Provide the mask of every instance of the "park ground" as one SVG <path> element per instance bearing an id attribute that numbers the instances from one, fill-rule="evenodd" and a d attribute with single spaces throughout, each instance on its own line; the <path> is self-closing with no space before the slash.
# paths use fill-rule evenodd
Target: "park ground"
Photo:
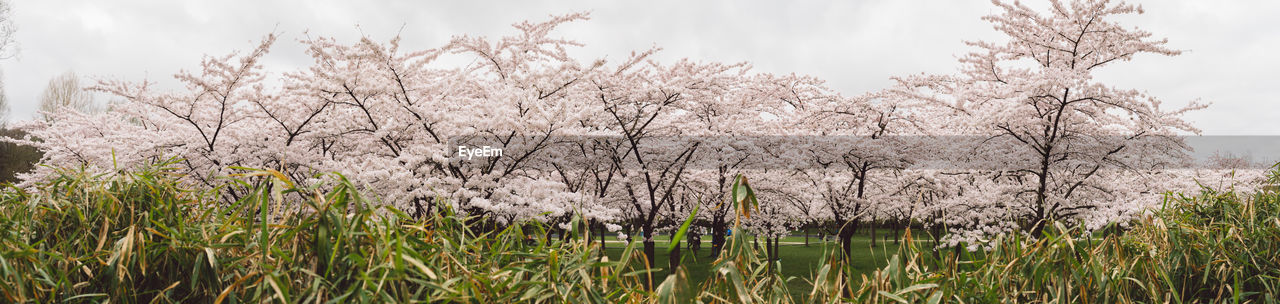
<path id="1" fill-rule="evenodd" d="M 781 239 L 778 252 L 781 273 L 784 277 L 791 278 L 788 282 L 789 291 L 795 298 L 808 293 L 812 288 L 811 282 L 807 281 L 821 266 L 824 254 L 832 251 L 839 243 L 835 241 L 824 241 L 815 236 L 809 238 L 807 246 L 803 236 L 788 236 Z M 890 231 L 880 230 L 875 248 L 871 247 L 871 238 L 869 234 L 861 233 L 853 237 L 855 253 L 851 261 L 853 270 L 868 275 L 878 269 L 885 266 L 890 257 L 898 252 L 899 246 L 891 239 L 884 241 L 883 237 Z M 694 284 L 701 284 L 709 275 L 709 270 L 715 260 L 711 254 L 709 237 L 703 237 L 702 248 L 696 252 L 689 251 L 687 245 L 681 249 L 684 256 L 682 265 L 686 267 Z M 668 275 L 667 265 L 668 257 L 665 250 L 669 243 L 666 235 L 659 235 L 654 239 L 657 248 L 654 267 L 659 269 L 655 271 L 654 280 L 659 282 Z M 619 259 L 627 241 L 619 241 L 613 236 L 607 236 L 605 252 L 611 260 Z M 764 239 L 759 239 L 760 245 L 763 246 Z M 640 244 L 636 244 L 637 251 L 641 248 Z"/>

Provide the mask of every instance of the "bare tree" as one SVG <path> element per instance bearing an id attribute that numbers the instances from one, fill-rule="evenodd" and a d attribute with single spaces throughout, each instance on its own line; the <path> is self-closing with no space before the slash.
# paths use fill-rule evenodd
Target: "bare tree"
<path id="1" fill-rule="evenodd" d="M 14 57 L 18 50 L 15 35 L 17 28 L 14 24 L 11 17 L 9 0 L 0 0 L 0 59 L 6 59 Z"/>
<path id="2" fill-rule="evenodd" d="M 13 57 L 16 52 L 16 43 L 14 39 L 14 35 L 16 28 L 13 23 L 10 13 L 10 5 L 8 1 L 4 0 L 0 0 L 0 59 L 5 59 Z M 7 116 L 9 112 L 8 99 L 3 89 L 3 79 L 0 77 L 0 128 L 4 127 L 7 121 Z"/>
<path id="3" fill-rule="evenodd" d="M 0 130 L 6 127 L 9 109 L 8 105 L 9 101 L 5 92 L 4 87 L 3 73 L 0 71 Z"/>
<path id="4" fill-rule="evenodd" d="M 72 110 L 80 112 L 91 112 L 96 110 L 93 102 L 93 98 L 90 92 L 84 90 L 80 83 L 79 78 L 74 72 L 68 71 L 50 80 L 49 84 L 43 92 L 40 99 L 40 116 L 47 120 L 51 118 L 46 113 L 55 113 L 67 110 Z"/>

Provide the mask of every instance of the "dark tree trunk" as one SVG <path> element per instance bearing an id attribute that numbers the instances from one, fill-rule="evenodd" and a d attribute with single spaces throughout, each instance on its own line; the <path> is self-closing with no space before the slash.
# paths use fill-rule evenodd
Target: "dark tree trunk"
<path id="1" fill-rule="evenodd" d="M 842 225 L 841 224 L 838 234 L 841 249 L 844 254 L 845 260 L 851 260 L 852 256 L 852 238 L 855 232 L 856 223 L 847 223 Z"/>
<path id="2" fill-rule="evenodd" d="M 644 251 L 648 265 L 651 268 L 655 266 L 655 244 L 653 240 L 653 231 L 654 229 L 651 224 L 649 224 L 642 227 Z"/>
<path id="3" fill-rule="evenodd" d="M 416 197 L 412 200 L 415 210 L 412 216 L 413 219 L 417 220 L 421 220 L 426 212 L 421 204 L 422 199 L 420 197 Z"/>
<path id="4" fill-rule="evenodd" d="M 765 245 L 766 249 L 766 256 L 769 261 L 772 261 L 774 257 L 773 246 L 774 238 L 772 237 L 766 237 L 766 241 Z"/>
<path id="5" fill-rule="evenodd" d="M 780 260 L 779 244 L 780 244 L 781 237 L 774 237 L 772 241 L 771 248 L 771 259 L 772 261 L 776 261 Z"/>
<path id="6" fill-rule="evenodd" d="M 628 237 L 626 241 L 627 242 L 626 246 L 628 246 L 633 242 L 636 240 L 636 231 L 637 227 L 633 225 L 628 225 L 624 228 Z"/>
<path id="7" fill-rule="evenodd" d="M 774 254 L 774 258 L 775 262 L 780 260 L 780 255 L 779 248 L 780 238 L 775 238 L 774 242 L 774 246 L 773 250 Z"/>
<path id="8" fill-rule="evenodd" d="M 655 247 L 654 242 L 650 239 L 647 238 L 642 241 L 644 253 L 646 261 L 646 267 L 650 269 L 654 267 L 655 259 Z M 645 285 L 646 289 L 652 290 L 655 278 L 653 273 L 647 273 L 646 276 Z"/>
<path id="9" fill-rule="evenodd" d="M 936 225 L 932 227 L 933 233 L 931 235 L 936 259 L 941 260 L 941 253 L 939 249 L 941 245 L 940 241 L 944 232 L 946 232 L 941 225 Z"/>
<path id="10" fill-rule="evenodd" d="M 710 257 L 715 257 L 719 255 L 726 240 L 726 223 L 722 220 L 714 220 L 711 227 L 712 231 L 711 250 Z"/>
<path id="11" fill-rule="evenodd" d="M 679 267 L 682 255 L 681 248 L 680 244 L 673 244 L 674 250 L 670 253 L 668 262 L 669 264 L 668 273 L 671 274 L 675 273 L 676 269 Z M 671 241 L 675 243 L 674 234 Z"/>
<path id="12" fill-rule="evenodd" d="M 773 242 L 774 238 L 770 237 L 766 237 L 766 240 L 765 249 L 767 261 L 773 262 L 775 253 L 773 251 L 774 247 L 773 246 Z"/>
<path id="13" fill-rule="evenodd" d="M 877 240 L 876 239 L 877 224 L 873 221 L 869 222 L 870 228 L 870 247 L 875 249 Z"/>
<path id="14" fill-rule="evenodd" d="M 895 245 L 900 244 L 900 235 L 901 231 L 905 229 L 906 225 L 899 223 L 894 231 L 894 243 Z"/>
<path id="15" fill-rule="evenodd" d="M 803 232 L 805 236 L 805 242 L 804 246 L 806 247 L 809 247 L 810 243 L 810 238 L 808 230 L 807 229 L 803 231 Z"/>
<path id="16" fill-rule="evenodd" d="M 1032 223 L 1031 235 L 1038 238 L 1045 227 L 1047 218 L 1052 217 L 1051 210 L 1046 211 L 1047 189 L 1047 179 L 1050 162 L 1050 158 L 1052 154 L 1053 145 L 1052 141 L 1048 142 L 1042 154 L 1040 171 L 1038 173 L 1038 187 L 1035 194 L 1036 194 L 1035 216 Z"/>

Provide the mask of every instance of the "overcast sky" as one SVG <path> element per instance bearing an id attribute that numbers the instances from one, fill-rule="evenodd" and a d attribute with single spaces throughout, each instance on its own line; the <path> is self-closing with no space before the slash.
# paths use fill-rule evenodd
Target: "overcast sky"
<path id="1" fill-rule="evenodd" d="M 961 41 L 1000 38 L 980 17 L 996 11 L 991 2 L 979 0 L 939 1 L 635 1 L 604 3 L 600 1 L 441 1 L 437 2 L 403 1 L 366 4 L 355 1 L 107 1 L 11 0 L 20 51 L 17 57 L 0 62 L 11 107 L 10 119 L 28 119 L 34 113 L 38 97 L 50 78 L 69 70 L 84 76 L 160 81 L 162 85 L 175 83 L 170 76 L 181 69 L 196 69 L 202 56 L 250 50 L 261 37 L 273 31 L 282 35 L 264 64 L 273 71 L 301 68 L 310 62 L 296 41 L 306 33 L 353 42 L 363 34 L 384 42 L 400 33 L 405 47 L 423 49 L 441 46 L 454 34 L 497 36 L 514 32 L 510 24 L 575 11 L 590 11 L 593 19 L 564 26 L 558 35 L 587 44 L 575 53 L 585 59 L 606 55 L 613 59 L 655 45 L 664 48 L 661 59 L 689 58 L 729 62 L 750 61 L 758 71 L 816 75 L 848 96 L 887 86 L 889 76 L 919 73 L 951 73 L 957 66 L 954 58 L 967 50 Z M 1280 1 L 1163 1 L 1141 1 L 1147 14 L 1127 17 L 1122 21 L 1168 38 L 1170 47 L 1190 51 L 1178 57 L 1144 56 L 1100 70 L 1097 78 L 1118 87 L 1142 89 L 1176 107 L 1197 98 L 1213 103 L 1210 108 L 1188 115 L 1195 125 L 1211 135 L 1280 135 L 1280 54 Z M 1041 1 L 1023 1 L 1038 7 Z"/>

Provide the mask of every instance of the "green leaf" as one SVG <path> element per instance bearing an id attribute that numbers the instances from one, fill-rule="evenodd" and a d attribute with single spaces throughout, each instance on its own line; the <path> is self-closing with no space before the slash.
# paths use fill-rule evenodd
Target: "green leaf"
<path id="1" fill-rule="evenodd" d="M 675 272 L 670 275 L 660 284 L 656 290 L 658 298 L 658 303 L 692 303 L 694 298 L 694 292 L 691 288 L 687 271 L 685 267 L 681 266 Z"/>
<path id="2" fill-rule="evenodd" d="M 435 280 L 438 278 L 436 274 L 421 261 L 406 254 L 401 254 L 402 259 L 408 262 L 417 268 L 421 272 L 426 275 L 429 279 Z"/>
<path id="3" fill-rule="evenodd" d="M 907 300 L 897 295 L 884 291 L 878 291 L 876 292 L 882 296 L 889 298 L 897 302 L 902 303 L 910 303 Z"/>
<path id="4" fill-rule="evenodd" d="M 919 290 L 926 289 L 935 288 L 939 285 L 930 283 L 928 284 L 919 284 L 913 285 L 903 289 L 896 292 L 897 295 L 901 295 Z"/>

